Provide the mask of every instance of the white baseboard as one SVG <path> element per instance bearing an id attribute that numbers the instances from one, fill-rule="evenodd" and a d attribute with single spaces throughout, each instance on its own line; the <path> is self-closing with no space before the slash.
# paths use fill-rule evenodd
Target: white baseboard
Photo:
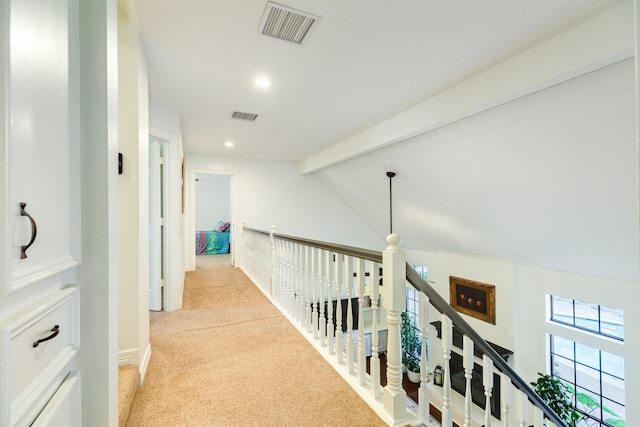
<path id="1" fill-rule="evenodd" d="M 118 366 L 130 365 L 134 365 L 139 366 L 138 359 L 138 348 L 122 350 L 118 351 Z"/>
<path id="2" fill-rule="evenodd" d="M 148 367 L 151 355 L 151 346 L 148 342 L 144 355 L 142 356 L 142 360 L 139 360 L 139 353 L 138 349 L 131 349 L 123 350 L 119 351 L 118 358 L 118 366 L 130 365 L 134 365 L 138 367 L 139 375 L 139 386 L 141 386 L 144 380 L 145 375 Z"/>
<path id="3" fill-rule="evenodd" d="M 140 365 L 139 366 L 139 375 L 140 381 L 139 386 L 142 386 L 146 373 L 149 363 L 151 355 L 151 347 L 150 343 L 148 343 Z"/>

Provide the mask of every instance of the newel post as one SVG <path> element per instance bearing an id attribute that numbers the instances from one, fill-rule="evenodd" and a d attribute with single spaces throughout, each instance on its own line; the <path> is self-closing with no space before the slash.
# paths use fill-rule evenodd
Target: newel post
<path id="1" fill-rule="evenodd" d="M 401 312 L 406 309 L 406 264 L 404 252 L 399 249 L 400 237 L 394 233 L 387 237 L 388 246 L 383 252 L 383 305 L 387 312 L 388 331 L 387 352 L 387 384 L 384 389 L 384 404 L 385 412 L 395 421 L 402 419 L 407 416 L 406 407 L 406 393 L 402 387 L 402 377 L 401 322 Z"/>

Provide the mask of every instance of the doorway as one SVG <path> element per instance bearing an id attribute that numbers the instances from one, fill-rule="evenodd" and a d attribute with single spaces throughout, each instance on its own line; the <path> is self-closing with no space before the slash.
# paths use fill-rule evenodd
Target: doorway
<path id="1" fill-rule="evenodd" d="M 195 173 L 195 245 L 193 249 L 196 255 L 214 255 L 230 254 L 231 264 L 233 265 L 232 219 L 233 215 L 233 176 L 223 174 L 207 173 Z"/>

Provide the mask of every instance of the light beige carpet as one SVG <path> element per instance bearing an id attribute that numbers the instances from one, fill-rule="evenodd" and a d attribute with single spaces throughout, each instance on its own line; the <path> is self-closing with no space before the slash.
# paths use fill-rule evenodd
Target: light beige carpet
<path id="1" fill-rule="evenodd" d="M 134 365 L 125 365 L 118 368 L 118 411 L 119 427 L 125 427 L 131 407 L 133 403 L 136 392 L 137 392 L 139 380 L 138 367 Z"/>
<path id="2" fill-rule="evenodd" d="M 281 314 L 239 269 L 230 267 L 228 255 L 198 256 L 196 271 L 187 273 L 185 284 L 183 311 L 151 313 L 151 335 L 152 355 L 143 385 L 138 391 L 126 426 L 382 426 L 386 425 Z"/>

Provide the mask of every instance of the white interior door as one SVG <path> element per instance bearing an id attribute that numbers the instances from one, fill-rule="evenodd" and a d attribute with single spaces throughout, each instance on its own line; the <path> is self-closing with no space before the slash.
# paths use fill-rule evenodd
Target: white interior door
<path id="1" fill-rule="evenodd" d="M 149 220 L 149 264 L 150 268 L 149 277 L 149 309 L 155 311 L 162 310 L 162 198 L 162 142 L 151 138 L 149 142 L 149 151 L 150 155 L 149 170 L 149 201 L 150 199 Z"/>

